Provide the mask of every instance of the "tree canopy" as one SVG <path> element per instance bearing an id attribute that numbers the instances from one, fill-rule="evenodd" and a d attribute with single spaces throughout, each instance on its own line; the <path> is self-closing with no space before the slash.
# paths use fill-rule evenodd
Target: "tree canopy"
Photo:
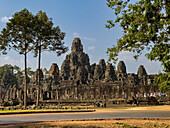
<path id="1" fill-rule="evenodd" d="M 6 64 L 7 65 L 0 66 L 0 83 L 3 87 L 4 85 L 4 88 L 8 88 L 9 86 L 13 87 L 11 86 L 17 85 L 21 85 L 23 81 L 23 77 L 22 77 L 23 75 L 21 71 L 20 72 L 20 68 L 15 65 L 14 66 Z"/>
<path id="2" fill-rule="evenodd" d="M 6 23 L 6 27 L 1 31 L 0 38 L 0 51 L 4 54 L 6 54 L 8 49 L 13 49 L 17 51 L 20 54 L 24 55 L 25 61 L 25 77 L 24 98 L 24 106 L 26 109 L 27 87 L 27 79 L 28 77 L 26 72 L 31 73 L 33 72 L 28 72 L 29 70 L 27 67 L 27 53 L 31 51 L 33 52 L 35 57 L 39 56 L 38 63 L 38 74 L 40 74 L 40 63 L 41 53 L 45 50 L 56 52 L 59 57 L 62 53 L 65 53 L 68 49 L 68 48 L 64 46 L 64 42 L 63 42 L 65 35 L 65 33 L 60 30 L 59 26 L 55 27 L 53 25 L 52 19 L 47 17 L 46 13 L 41 11 L 40 11 L 35 15 L 34 15 L 26 9 L 24 9 L 19 12 L 16 12 L 9 21 L 9 22 Z M 39 101 L 39 91 L 40 79 L 39 79 L 37 91 L 37 101 Z M 33 74 L 28 74 L 28 75 L 32 75 Z"/>
<path id="3" fill-rule="evenodd" d="M 3 47 L 5 49 L 7 49 L 7 48 L 16 50 L 20 54 L 24 54 L 29 52 L 30 50 L 31 52 L 31 47 L 30 43 L 33 42 L 33 28 L 32 30 L 33 22 L 33 15 L 26 9 L 23 10 L 19 12 L 16 12 L 10 20 L 9 18 L 9 22 L 6 23 L 6 27 L 1 31 L 1 39 L 3 43 L 2 44 L 1 48 L 3 51 Z"/>
<path id="4" fill-rule="evenodd" d="M 39 11 L 34 17 L 36 22 L 34 28 L 35 33 L 34 38 L 34 55 L 37 56 L 39 52 L 47 51 L 52 52 L 56 52 L 59 57 L 62 53 L 65 53 L 68 49 L 68 47 L 64 46 L 64 42 L 63 42 L 65 35 L 65 33 L 60 30 L 59 26 L 55 27 L 54 26 L 53 21 L 52 23 L 52 18 L 48 18 L 48 17 L 45 12 Z"/>
<path id="5" fill-rule="evenodd" d="M 169 23 L 170 25 L 170 2 L 167 0 L 137 0 L 137 2 L 136 2 L 129 0 L 107 0 L 107 6 L 113 10 L 116 17 L 117 18 L 113 21 L 114 20 L 108 20 L 107 23 L 106 28 L 110 29 L 110 28 L 114 27 L 116 23 L 119 23 L 121 28 L 123 29 L 123 35 L 119 40 L 118 38 L 117 44 L 112 47 L 107 49 L 107 53 L 109 56 L 109 61 L 113 61 L 116 62 L 118 58 L 117 59 L 118 55 L 121 51 L 128 51 L 133 52 L 135 53 L 134 58 L 137 59 L 142 53 L 144 50 L 146 53 L 146 57 L 151 60 L 160 61 L 163 67 L 163 71 L 165 72 L 164 80 L 169 81 L 166 85 L 170 90 L 170 80 L 169 76 L 170 72 L 170 45 L 169 40 L 170 28 Z M 160 79 L 162 75 L 159 75 Z"/>

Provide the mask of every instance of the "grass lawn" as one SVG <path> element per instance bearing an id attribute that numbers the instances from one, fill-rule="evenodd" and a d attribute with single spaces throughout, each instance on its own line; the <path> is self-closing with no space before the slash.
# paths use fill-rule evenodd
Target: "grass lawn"
<path id="1" fill-rule="evenodd" d="M 8 113 L 6 114 L 11 113 L 26 113 L 29 112 L 27 113 L 31 112 L 29 113 L 34 112 L 77 112 L 81 111 L 79 112 L 84 111 L 89 111 L 91 110 L 79 109 L 38 109 L 34 110 L 0 110 L 0 114 L 3 113 Z"/>

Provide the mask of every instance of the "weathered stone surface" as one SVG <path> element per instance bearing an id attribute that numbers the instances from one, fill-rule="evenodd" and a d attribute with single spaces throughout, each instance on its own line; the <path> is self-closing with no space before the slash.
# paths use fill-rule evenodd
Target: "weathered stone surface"
<path id="1" fill-rule="evenodd" d="M 90 72 L 93 76 L 94 75 L 94 71 L 96 66 L 96 63 L 95 63 L 91 65 L 90 68 Z"/>
<path id="2" fill-rule="evenodd" d="M 83 52 L 83 47 L 81 43 L 81 40 L 79 38 L 75 38 L 73 41 L 72 45 L 72 49 L 70 50 L 72 50 L 71 54 L 67 55 L 63 63 L 62 62 L 61 73 L 62 80 L 73 80 L 82 79 L 82 81 L 83 83 L 87 81 L 88 76 L 88 72 L 86 72 L 90 70 L 89 56 Z M 81 73 L 84 71 L 85 71 L 85 73 Z M 83 76 L 84 75 L 86 76 Z"/>
<path id="3" fill-rule="evenodd" d="M 115 81 L 116 80 L 116 76 L 114 68 L 112 65 L 112 64 L 109 63 L 106 67 L 105 76 L 105 81 Z"/>
<path id="4" fill-rule="evenodd" d="M 80 83 L 81 84 L 86 84 L 88 77 L 88 73 L 85 67 L 82 66 L 78 68 L 77 75 L 77 80 L 76 78 L 77 82 L 79 79 Z"/>
<path id="5" fill-rule="evenodd" d="M 143 76 L 147 76 L 147 73 L 143 65 L 140 65 L 138 69 L 138 72 L 137 73 L 139 78 L 142 78 Z"/>
<path id="6" fill-rule="evenodd" d="M 94 72 L 94 77 L 92 77 L 96 80 L 104 80 L 105 76 L 106 64 L 104 60 L 105 59 L 102 59 L 100 60 L 98 65 L 95 65 Z"/>
<path id="7" fill-rule="evenodd" d="M 123 61 L 119 61 L 117 68 L 117 72 L 120 73 L 127 74 L 126 69 L 125 63 Z"/>
<path id="8" fill-rule="evenodd" d="M 119 81 L 123 79 L 126 79 L 127 77 L 126 67 L 124 62 L 123 61 L 119 61 L 117 68 L 117 72 L 116 72 L 117 74 L 117 78 Z"/>
<path id="9" fill-rule="evenodd" d="M 36 72 L 35 71 L 33 82 L 38 82 L 38 68 Z M 44 80 L 43 79 L 43 75 L 44 77 L 42 70 L 40 68 L 40 81 Z"/>
<path id="10" fill-rule="evenodd" d="M 59 76 L 59 68 L 57 64 L 55 63 L 53 63 L 49 71 L 49 74 L 52 79 L 56 81 L 58 80 Z"/>
<path id="11" fill-rule="evenodd" d="M 69 66 L 70 60 L 70 55 L 67 55 L 65 59 L 62 64 L 61 69 L 61 74 L 62 80 L 68 80 L 68 79 L 70 76 L 70 64 Z"/>
<path id="12" fill-rule="evenodd" d="M 83 52 L 83 45 L 81 44 L 81 40 L 79 38 L 75 38 L 73 41 L 71 51 L 73 52 L 71 53 Z"/>
<path id="13" fill-rule="evenodd" d="M 101 78 L 101 69 L 100 65 L 96 65 L 95 68 L 94 73 L 94 77 L 92 77 L 96 80 L 100 80 Z"/>
<path id="14" fill-rule="evenodd" d="M 136 85 L 138 84 L 138 79 L 137 75 L 133 73 L 129 73 L 128 76 L 128 80 L 129 84 L 133 85 L 131 84 Z"/>
<path id="15" fill-rule="evenodd" d="M 103 80 L 105 77 L 106 64 L 104 59 L 101 59 L 99 62 L 99 63 L 101 70 L 101 77 L 100 75 L 101 78 L 99 79 Z"/>

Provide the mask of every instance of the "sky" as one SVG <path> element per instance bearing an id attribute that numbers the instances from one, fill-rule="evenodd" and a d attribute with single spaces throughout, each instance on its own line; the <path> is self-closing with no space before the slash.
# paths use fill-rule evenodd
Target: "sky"
<path id="1" fill-rule="evenodd" d="M 18 12 L 25 8 L 34 14 L 41 10 L 47 14 L 47 16 L 53 19 L 54 26 L 59 26 L 62 32 L 66 33 L 65 40 L 64 38 L 65 45 L 69 47 L 69 51 L 59 57 L 54 53 L 50 52 L 43 52 L 41 60 L 42 68 L 50 69 L 51 63 L 57 63 L 60 68 L 67 54 L 70 54 L 71 50 L 71 45 L 74 38 L 79 37 L 83 45 L 84 52 L 88 54 L 90 59 L 90 64 L 99 63 L 100 59 L 104 59 L 107 63 L 108 57 L 106 53 L 108 47 L 109 49 L 112 45 L 116 45 L 117 40 L 123 35 L 122 31 L 118 24 L 114 28 L 110 29 L 106 29 L 105 26 L 107 24 L 107 20 L 115 20 L 115 16 L 112 10 L 106 6 L 107 0 L 0 0 L 0 32 L 4 28 L 6 23 L 11 16 L 16 12 Z M 142 54 L 137 61 L 133 57 L 134 53 L 124 52 L 119 53 L 119 61 L 124 60 L 126 67 L 128 73 L 137 73 L 138 67 L 143 64 L 148 74 L 154 74 L 160 72 L 162 68 L 160 62 L 156 61 L 150 61 Z M 9 51 L 7 55 L 0 55 L 0 66 L 7 64 L 16 65 L 23 69 L 24 69 L 24 59 L 23 55 L 19 55 L 16 51 Z M 38 61 L 37 63 L 37 58 L 34 58 L 32 53 L 29 53 L 28 58 L 28 66 L 35 70 L 37 67 Z"/>

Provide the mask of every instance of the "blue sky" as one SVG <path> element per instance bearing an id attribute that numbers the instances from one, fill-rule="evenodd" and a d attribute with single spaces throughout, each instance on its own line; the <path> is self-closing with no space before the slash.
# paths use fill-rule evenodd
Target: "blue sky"
<path id="1" fill-rule="evenodd" d="M 109 8 L 108 8 L 106 4 L 106 0 L 0 0 L 0 32 L 4 28 L 7 21 L 14 13 L 20 11 L 25 8 L 34 14 L 41 10 L 47 13 L 48 17 L 52 18 L 55 26 L 59 26 L 62 31 L 66 33 L 65 42 L 68 47 L 69 45 L 69 51 L 65 54 L 59 57 L 54 53 L 47 52 L 43 52 L 42 57 L 42 67 L 49 69 L 52 63 L 57 63 L 60 68 L 63 61 L 64 61 L 65 55 L 69 54 L 70 52 L 72 42 L 75 37 L 79 37 L 81 40 L 84 47 L 84 51 L 89 55 L 91 64 L 98 63 L 100 59 L 104 58 L 106 62 L 108 58 L 106 52 L 107 48 L 111 47 L 116 44 L 117 39 L 121 37 L 122 32 L 118 25 L 114 29 L 109 30 L 105 28 L 106 21 L 115 18 L 113 11 Z M 119 56 L 119 60 L 124 60 L 127 68 L 127 72 L 132 73 L 130 72 L 137 73 L 138 66 L 142 64 L 146 69 L 149 74 L 158 73 L 161 69 L 159 62 L 152 61 L 148 61 L 146 57 L 142 56 L 136 62 L 133 58 L 134 53 L 122 52 Z M 23 69 L 24 67 L 24 63 L 23 56 L 18 54 L 14 51 L 10 51 L 7 55 L 0 55 L 0 66 L 7 64 L 17 65 Z M 33 55 L 30 53 L 28 57 L 28 66 L 35 70 L 37 67 L 37 58 L 33 58 Z"/>

